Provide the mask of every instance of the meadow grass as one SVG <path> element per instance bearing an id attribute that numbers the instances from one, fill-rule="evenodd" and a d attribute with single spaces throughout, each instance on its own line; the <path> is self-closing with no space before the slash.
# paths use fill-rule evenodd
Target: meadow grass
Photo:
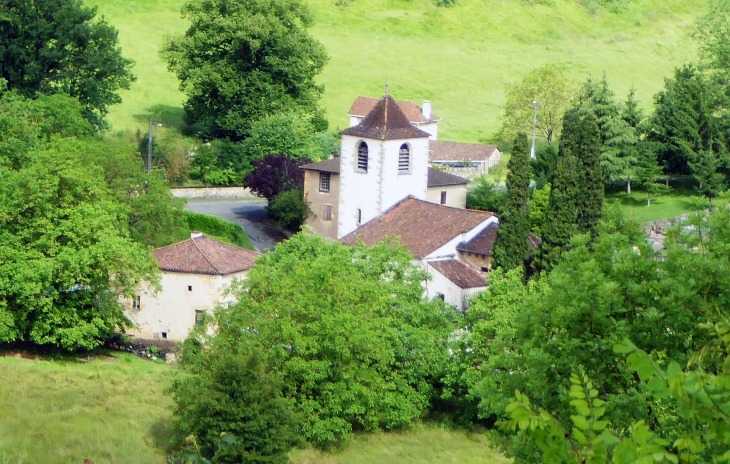
<path id="1" fill-rule="evenodd" d="M 634 187 L 631 194 L 625 194 L 625 185 L 611 185 L 606 190 L 606 202 L 617 202 L 626 216 L 642 223 L 665 219 L 673 219 L 681 215 L 707 208 L 710 204 L 708 199 L 699 197 L 695 180 L 670 181 L 670 192 L 651 198 L 651 205 L 647 205 L 647 193 Z M 727 199 L 713 199 L 713 205 L 718 206 L 728 204 Z"/>
<path id="2" fill-rule="evenodd" d="M 440 136 L 443 140 L 485 141 L 491 138 L 500 125 L 506 85 L 518 83 L 530 70 L 548 63 L 563 63 L 577 82 L 591 75 L 599 77 L 606 71 L 612 87 L 622 99 L 633 85 L 636 89 L 638 98 L 647 109 L 653 97 L 676 66 L 696 59 L 696 46 L 689 36 L 696 17 L 706 11 L 708 0 L 648 0 L 624 1 L 625 9 L 615 13 L 605 11 L 593 12 L 573 0 L 554 0 L 550 6 L 515 0 L 459 0 L 453 8 L 436 8 L 434 0 L 349 0 L 344 7 L 331 0 L 305 0 L 316 16 L 312 34 L 325 45 L 331 58 L 317 81 L 325 85 L 324 103 L 333 129 L 347 127 L 346 113 L 356 95 L 382 96 L 386 80 L 394 97 L 420 102 L 425 99 L 432 100 L 434 112 L 441 117 Z M 182 33 L 187 26 L 179 12 L 184 0 L 87 0 L 119 30 L 120 43 L 125 55 L 136 60 L 135 74 L 139 77 L 130 90 L 122 92 L 123 103 L 112 108 L 109 117 L 113 130 L 145 130 L 147 117 L 165 120 L 173 126 L 181 120 L 183 98 L 174 75 L 167 71 L 158 54 L 165 35 Z"/>
<path id="3" fill-rule="evenodd" d="M 455 431 L 446 429 L 433 424 L 419 424 L 411 430 L 399 433 L 359 434 L 339 450 L 324 452 L 312 449 L 300 450 L 293 452 L 289 461 L 293 464 L 359 464 L 382 463 L 419 464 L 504 464 L 513 462 L 490 448 L 489 443 L 483 433 L 469 433 L 465 431 Z"/>
<path id="4" fill-rule="evenodd" d="M 112 356 L 97 356 L 88 360 L 80 357 L 61 359 L 27 359 L 10 353 L 0 358 L 0 433 L 0 457 L 4 453 L 9 462 L 23 462 L 37 464 L 79 464 L 88 458 L 96 464 L 115 463 L 165 463 L 164 448 L 168 439 L 166 424 L 170 417 L 169 407 L 171 400 L 164 392 L 170 383 L 174 371 L 170 367 L 149 362 L 130 355 L 116 353 Z"/>

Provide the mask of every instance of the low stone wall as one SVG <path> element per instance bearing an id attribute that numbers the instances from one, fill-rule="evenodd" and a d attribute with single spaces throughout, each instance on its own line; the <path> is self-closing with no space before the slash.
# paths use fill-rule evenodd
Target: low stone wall
<path id="1" fill-rule="evenodd" d="M 248 188 L 238 187 L 209 187 L 207 188 L 175 188 L 171 189 L 173 196 L 178 198 L 197 199 L 247 199 L 260 198 L 253 194 Z"/>

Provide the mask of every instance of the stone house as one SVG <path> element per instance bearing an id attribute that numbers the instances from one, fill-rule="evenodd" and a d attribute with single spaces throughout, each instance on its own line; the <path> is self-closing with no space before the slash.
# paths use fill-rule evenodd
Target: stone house
<path id="1" fill-rule="evenodd" d="M 429 163 L 433 166 L 442 166 L 449 169 L 452 172 L 466 175 L 467 174 L 476 176 L 486 174 L 497 164 L 501 161 L 502 154 L 498 147 L 494 145 L 487 145 L 479 144 L 431 140 L 429 144 Z"/>
<path id="2" fill-rule="evenodd" d="M 139 293 L 128 301 L 125 313 L 135 326 L 127 334 L 134 338 L 147 339 L 164 339 L 174 341 L 183 341 L 204 312 L 223 304 L 233 302 L 235 298 L 225 294 L 227 288 L 237 279 L 244 279 L 248 270 L 252 267 L 259 253 L 228 244 L 194 232 L 188 240 L 153 250 L 152 254 L 157 260 L 162 274 L 160 282 L 161 290 L 157 293 L 150 284 L 142 284 Z"/>

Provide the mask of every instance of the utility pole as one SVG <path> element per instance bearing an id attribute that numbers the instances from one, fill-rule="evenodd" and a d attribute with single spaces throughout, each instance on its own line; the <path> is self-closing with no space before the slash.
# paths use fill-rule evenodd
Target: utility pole
<path id="1" fill-rule="evenodd" d="M 153 133 L 152 135 L 153 127 L 153 121 L 150 117 L 149 122 L 148 144 L 147 157 L 147 173 L 151 173 L 152 168 L 151 164 L 152 160 Z M 533 138 L 534 140 L 534 135 Z"/>
<path id="2" fill-rule="evenodd" d="M 535 147 L 536 124 L 536 122 L 537 100 L 533 100 L 532 104 L 533 106 L 533 114 L 532 137 L 532 143 L 530 155 L 531 159 L 532 159 L 536 158 Z"/>

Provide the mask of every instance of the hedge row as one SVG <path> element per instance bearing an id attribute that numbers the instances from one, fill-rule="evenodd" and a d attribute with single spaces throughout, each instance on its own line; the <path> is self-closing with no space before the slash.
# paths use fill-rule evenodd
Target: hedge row
<path id="1" fill-rule="evenodd" d="M 188 225 L 191 231 L 199 231 L 206 235 L 237 246 L 251 250 L 254 249 L 246 233 L 242 227 L 237 224 L 212 215 L 188 211 L 184 211 L 185 217 Z"/>

